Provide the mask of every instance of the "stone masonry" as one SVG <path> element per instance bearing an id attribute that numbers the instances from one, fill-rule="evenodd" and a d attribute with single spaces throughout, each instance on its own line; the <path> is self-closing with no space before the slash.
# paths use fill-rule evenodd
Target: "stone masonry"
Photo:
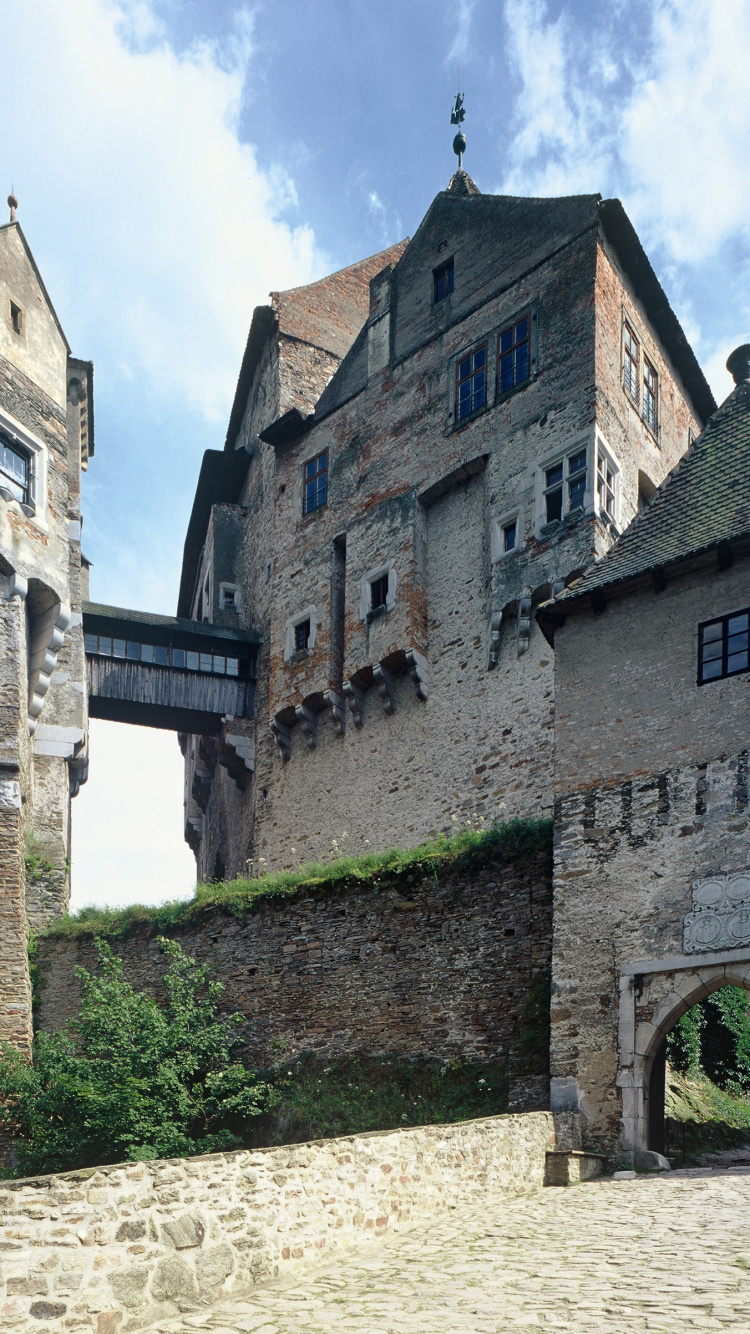
<path id="1" fill-rule="evenodd" d="M 343 1258 L 350 1249 L 409 1230 L 471 1204 L 503 1210 L 514 1208 L 512 1198 L 543 1186 L 546 1154 L 558 1142 L 554 1119 L 547 1111 L 439 1126 L 378 1133 L 251 1152 L 242 1151 L 181 1160 L 122 1165 L 6 1183 L 0 1193 L 0 1231 L 3 1253 L 0 1293 L 0 1323 L 20 1333 L 73 1327 L 98 1334 L 117 1334 L 118 1330 L 149 1328 L 181 1312 L 199 1315 L 213 1302 L 245 1295 L 260 1285 Z"/>
<path id="2" fill-rule="evenodd" d="M 594 195 L 544 200 L 486 196 L 460 171 L 432 204 L 413 239 L 323 283 L 274 296 L 274 308 L 255 313 L 226 443 L 227 455 L 248 454 L 246 479 L 232 500 L 211 506 L 210 490 L 199 486 L 185 554 L 180 614 L 257 627 L 261 634 L 254 741 L 254 779 L 241 791 L 218 769 L 208 785 L 196 771 L 196 744 L 186 739 L 186 822 L 203 877 L 219 862 L 229 876 L 329 854 L 334 841 L 351 851 L 416 844 L 457 817 L 487 820 L 552 813 L 553 656 L 534 619 L 534 608 L 603 554 L 673 467 L 715 403 L 620 204 Z M 649 422 L 623 388 L 623 341 L 628 327 L 659 381 L 658 421 Z M 457 387 L 461 366 L 478 348 L 486 360 L 486 386 L 465 416 L 458 412 Z M 501 334 L 523 327 L 529 335 L 526 371 L 515 384 L 503 381 Z M 306 513 L 303 495 L 306 466 L 323 456 L 327 465 L 326 502 Z M 435 273 L 450 261 L 454 290 L 436 300 Z M 560 517 L 546 494 L 556 467 L 562 470 Z M 372 609 L 373 580 L 386 580 L 386 600 Z M 295 626 L 309 622 L 306 643 L 295 647 Z M 236 590 L 229 609 L 219 596 L 229 583 Z M 583 480 L 577 491 L 568 476 L 574 464 Z M 232 541 L 216 538 L 230 524 Z"/>
<path id="3" fill-rule="evenodd" d="M 546 1052 L 528 1053 L 522 1043 L 525 1005 L 534 979 L 548 975 L 551 946 L 551 891 L 548 853 L 506 863 L 490 854 L 474 858 L 469 868 L 387 881 L 374 888 L 306 891 L 296 896 L 262 899 L 239 916 L 213 908 L 201 912 L 197 921 L 169 931 L 185 951 L 210 966 L 212 977 L 223 984 L 222 1006 L 248 1016 L 247 1051 L 250 1062 L 262 1065 L 275 1059 L 273 1040 L 284 1040 L 286 1053 L 427 1055 L 444 1059 L 456 1056 L 509 1063 L 511 1108 L 547 1105 Z M 79 992 L 75 966 L 97 967 L 92 938 L 49 935 L 40 939 L 37 960 L 40 978 L 38 1023 L 43 1030 L 55 1029 L 77 1012 Z M 111 943 L 124 960 L 125 974 L 133 985 L 157 995 L 165 961 L 156 936 L 137 929 Z"/>
<path id="4" fill-rule="evenodd" d="M 93 450 L 92 365 L 73 358 L 20 226 L 14 220 L 0 228 L 0 1015 L 0 1038 L 24 1049 L 31 1036 L 26 926 L 41 927 L 65 910 L 69 895 L 70 799 L 86 776 L 87 710 L 80 606 L 84 587 L 81 554 L 80 474 Z M 24 859 L 28 847 L 32 853 L 32 873 L 25 884 Z"/>

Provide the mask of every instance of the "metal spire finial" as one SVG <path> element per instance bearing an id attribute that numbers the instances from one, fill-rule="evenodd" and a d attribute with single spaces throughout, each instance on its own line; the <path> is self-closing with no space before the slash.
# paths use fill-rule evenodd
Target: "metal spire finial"
<path id="1" fill-rule="evenodd" d="M 457 69 L 459 74 L 457 94 L 452 107 L 450 123 L 459 127 L 458 131 L 453 140 L 453 150 L 458 158 L 458 171 L 462 170 L 462 158 L 467 146 L 467 139 L 461 128 L 462 123 L 465 117 L 464 98 L 460 90 L 460 64 Z"/>
<path id="2" fill-rule="evenodd" d="M 15 195 L 12 187 L 11 192 L 7 199 L 7 203 L 10 209 L 10 223 L 15 222 L 15 212 L 18 206 L 18 201 Z"/>

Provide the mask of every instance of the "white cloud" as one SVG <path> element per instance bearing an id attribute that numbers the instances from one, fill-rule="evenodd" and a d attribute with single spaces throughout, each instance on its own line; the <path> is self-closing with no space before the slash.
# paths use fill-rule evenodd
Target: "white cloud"
<path id="1" fill-rule="evenodd" d="M 656 0 L 637 25 L 638 44 L 625 45 L 618 11 L 601 11 L 595 34 L 586 34 L 567 8 L 553 21 L 544 0 L 507 0 L 505 14 L 510 38 L 509 55 L 520 82 L 515 108 L 514 135 L 500 192 L 543 195 L 593 191 L 620 195 L 645 245 L 666 277 L 683 322 L 706 364 L 717 399 L 723 398 L 732 386 L 722 364 L 733 344 L 728 337 L 708 332 L 696 314 L 697 277 L 711 262 L 727 278 L 729 261 L 721 250 L 738 242 L 745 255 L 750 244 L 750 175 L 745 167 L 750 140 L 750 9 L 744 0 Z M 734 343 L 746 339 L 750 307 L 739 280 L 743 259 L 734 264 L 738 281 L 726 292 L 726 317 L 739 331 Z"/>
<path id="2" fill-rule="evenodd" d="M 108 0 L 24 0 L 0 0 L 4 52 L 11 54 L 13 93 L 0 106 L 0 168 L 20 197 L 19 216 L 79 354 L 97 353 L 156 384 L 159 393 L 174 395 L 213 421 L 226 417 L 253 305 L 266 300 L 268 290 L 311 280 L 326 268 L 309 227 L 292 225 L 282 215 L 295 205 L 294 185 L 276 165 L 259 163 L 255 148 L 239 140 L 238 124 L 251 46 L 251 25 L 240 21 L 234 41 L 220 50 L 204 42 L 179 55 L 169 46 L 149 3 Z M 45 252 L 66 258 L 50 263 Z"/>
<path id="3" fill-rule="evenodd" d="M 446 20 L 455 30 L 454 38 L 447 57 L 449 61 L 459 60 L 467 54 L 468 50 L 472 19 L 476 0 L 458 0 L 457 10 L 452 4 L 446 16 Z"/>
<path id="4" fill-rule="evenodd" d="M 183 763 L 175 734 L 94 719 L 90 724 L 91 783 L 83 786 L 73 805 L 72 878 L 72 911 L 90 903 L 115 907 L 134 902 L 151 903 L 191 896 L 195 883 L 195 860 L 183 838 L 182 811 Z"/>

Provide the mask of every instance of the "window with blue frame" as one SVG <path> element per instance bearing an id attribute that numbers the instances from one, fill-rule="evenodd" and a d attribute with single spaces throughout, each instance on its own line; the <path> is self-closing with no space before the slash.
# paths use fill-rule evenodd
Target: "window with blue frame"
<path id="1" fill-rule="evenodd" d="M 458 362 L 456 370 L 456 417 L 459 422 L 485 405 L 487 400 L 487 344 L 485 343 Z"/>
<path id="2" fill-rule="evenodd" d="M 454 289 L 454 262 L 452 258 L 433 271 L 433 288 L 434 302 L 437 303 L 452 293 Z"/>
<path id="3" fill-rule="evenodd" d="M 307 461 L 304 465 L 304 490 L 303 513 L 307 515 L 326 505 L 328 492 L 328 451 L 326 450 L 314 458 Z"/>
<path id="4" fill-rule="evenodd" d="M 498 337 L 498 359 L 499 393 L 503 394 L 529 378 L 531 361 L 530 348 L 531 318 L 527 315 L 501 332 Z"/>
<path id="5" fill-rule="evenodd" d="M 700 625 L 699 630 L 699 664 L 698 683 L 703 684 L 713 680 L 721 679 L 750 670 L 750 611 L 744 610 Z"/>

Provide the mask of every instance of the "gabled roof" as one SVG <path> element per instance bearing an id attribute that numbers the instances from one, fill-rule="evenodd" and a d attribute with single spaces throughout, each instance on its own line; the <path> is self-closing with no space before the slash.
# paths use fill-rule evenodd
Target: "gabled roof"
<path id="1" fill-rule="evenodd" d="M 546 606 L 563 609 L 577 599 L 638 578 L 649 573 L 750 535 L 750 380 L 740 383 L 710 420 L 704 430 L 655 493 L 645 510 L 637 516 L 609 552 L 595 565 Z"/>
<path id="2" fill-rule="evenodd" d="M 268 339 L 277 329 L 280 334 L 314 346 L 343 359 L 369 314 L 369 280 L 399 258 L 408 243 L 408 238 L 378 253 L 311 284 L 270 294 L 272 305 L 257 307 L 254 311 L 229 421 L 225 449 L 233 449 L 242 421 L 255 374 Z"/>
<path id="3" fill-rule="evenodd" d="M 71 356 L 71 350 L 36 263 L 20 224 L 16 221 L 0 225 L 0 231 L 15 229 L 20 239 L 29 262 L 65 347 L 67 354 Z"/>

